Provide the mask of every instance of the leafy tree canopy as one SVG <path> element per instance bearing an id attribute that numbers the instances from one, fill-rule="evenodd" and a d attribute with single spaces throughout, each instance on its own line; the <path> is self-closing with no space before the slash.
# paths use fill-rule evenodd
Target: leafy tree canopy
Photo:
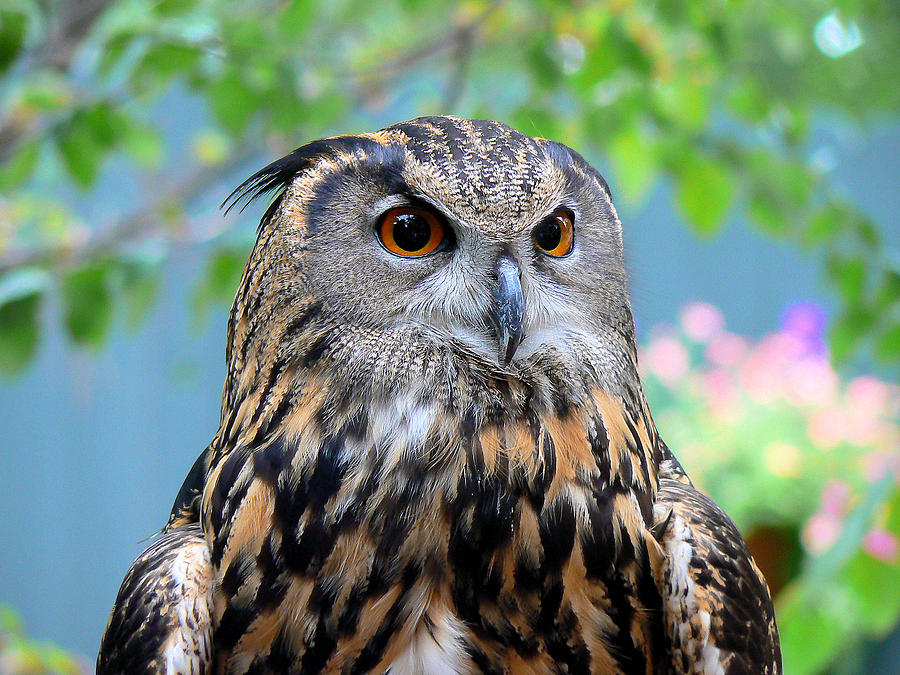
<path id="1" fill-rule="evenodd" d="M 212 197 L 222 196 L 221 180 L 254 159 L 271 158 L 306 140 L 330 133 L 360 130 L 420 114 L 445 112 L 504 120 L 528 133 L 562 139 L 612 169 L 621 198 L 638 205 L 656 180 L 670 179 L 684 220 L 701 236 L 713 235 L 731 214 L 744 214 L 763 232 L 820 252 L 841 304 L 829 336 L 835 357 L 845 358 L 864 345 L 886 362 L 900 362 L 900 270 L 887 257 L 880 227 L 843 198 L 822 169 L 808 159 L 808 130 L 815 115 L 834 113 L 860 123 L 899 111 L 900 4 L 867 0 L 637 2 L 632 0 L 566 3 L 544 0 L 444 3 L 418 1 L 282 0 L 224 3 L 211 0 L 1 0 L 0 13 L 0 372 L 16 372 L 35 354 L 39 339 L 39 306 L 48 293 L 59 294 L 67 333 L 76 344 L 102 346 L 116 303 L 137 320 L 154 299 L 164 252 L 178 243 L 206 239 L 219 225 Z M 199 306 L 232 296 L 249 243 L 219 236 L 206 279 L 194 295 Z M 133 173 L 137 197 L 124 212 L 101 222 L 78 206 L 116 166 Z M 186 143 L 174 133 L 179 122 L 166 112 L 174 94 L 201 103 L 203 123 Z"/>

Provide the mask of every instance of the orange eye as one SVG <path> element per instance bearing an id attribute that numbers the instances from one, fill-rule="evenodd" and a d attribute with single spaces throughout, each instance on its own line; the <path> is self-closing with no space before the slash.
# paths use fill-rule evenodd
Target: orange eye
<path id="1" fill-rule="evenodd" d="M 402 207 L 388 210 L 382 217 L 378 229 L 378 234 L 385 247 L 391 252 L 404 257 L 418 257 L 426 255 L 436 250 L 444 239 L 445 233 L 443 227 L 435 215 L 423 209 L 411 207 Z"/>
<path id="2" fill-rule="evenodd" d="M 547 254 L 558 257 L 567 255 L 572 250 L 574 239 L 574 218 L 570 211 L 559 210 L 537 225 L 532 234 L 535 245 Z"/>

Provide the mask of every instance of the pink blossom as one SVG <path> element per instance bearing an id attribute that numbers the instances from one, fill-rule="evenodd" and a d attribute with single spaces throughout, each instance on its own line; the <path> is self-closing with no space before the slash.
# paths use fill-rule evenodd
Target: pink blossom
<path id="1" fill-rule="evenodd" d="M 874 451 L 869 453 L 862 459 L 863 471 L 867 480 L 874 483 L 880 480 L 890 471 L 900 480 L 900 454 L 893 452 Z"/>
<path id="2" fill-rule="evenodd" d="M 720 419 L 736 421 L 739 414 L 740 395 L 731 373 L 723 368 L 717 368 L 704 374 L 702 381 L 703 391 L 708 402 L 711 412 Z"/>
<path id="3" fill-rule="evenodd" d="M 791 403 L 801 406 L 820 405 L 830 402 L 836 397 L 839 385 L 839 378 L 827 360 L 823 358 L 813 356 L 802 358 L 791 365 L 786 371 L 785 394 Z"/>
<path id="4" fill-rule="evenodd" d="M 674 337 L 665 335 L 652 340 L 643 354 L 644 361 L 647 369 L 661 381 L 671 387 L 687 373 L 689 366 L 689 355 L 685 346 Z"/>
<path id="5" fill-rule="evenodd" d="M 686 307 L 681 314 L 681 325 L 686 335 L 697 342 L 706 343 L 721 333 L 724 329 L 725 321 L 722 312 L 711 304 L 703 302 L 694 302 Z"/>
<path id="6" fill-rule="evenodd" d="M 855 445 L 864 447 L 874 445 L 883 426 L 872 408 L 853 406 L 845 411 L 844 439 Z"/>
<path id="7" fill-rule="evenodd" d="M 887 410 L 892 395 L 891 387 L 874 376 L 860 376 L 851 381 L 847 388 L 845 395 L 848 405 L 870 410 L 875 415 L 884 414 Z"/>
<path id="8" fill-rule="evenodd" d="M 894 534 L 883 529 L 876 528 L 867 533 L 863 538 L 862 543 L 863 550 L 871 556 L 885 562 L 892 563 L 896 561 L 900 550 L 897 538 Z"/>
<path id="9" fill-rule="evenodd" d="M 835 518 L 842 518 L 845 514 L 850 501 L 851 493 L 850 486 L 844 481 L 833 479 L 828 482 L 823 489 L 821 497 L 821 511 L 826 514 Z"/>
<path id="10" fill-rule="evenodd" d="M 845 418 L 843 410 L 834 406 L 817 410 L 810 415 L 807 422 L 807 434 L 811 441 L 821 448 L 828 449 L 836 447 L 844 438 Z"/>
<path id="11" fill-rule="evenodd" d="M 802 533 L 802 541 L 807 550 L 815 554 L 823 553 L 833 546 L 840 534 L 842 527 L 841 521 L 833 516 L 822 512 L 814 514 L 807 522 Z"/>
<path id="12" fill-rule="evenodd" d="M 765 337 L 749 355 L 741 366 L 741 384 L 751 398 L 762 403 L 771 403 L 785 393 L 787 372 L 805 355 L 805 349 L 802 342 L 794 336 L 782 333 L 777 333 Z"/>
<path id="13" fill-rule="evenodd" d="M 746 340 L 732 333 L 723 332 L 719 334 L 709 342 L 706 349 L 705 356 L 707 361 L 714 365 L 730 367 L 736 366 L 745 356 L 747 349 L 747 345 Z"/>

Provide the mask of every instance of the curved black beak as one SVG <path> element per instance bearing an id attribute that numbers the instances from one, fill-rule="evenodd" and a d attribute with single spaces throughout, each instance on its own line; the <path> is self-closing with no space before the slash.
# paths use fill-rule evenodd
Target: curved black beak
<path id="1" fill-rule="evenodd" d="M 515 261 L 507 255 L 503 255 L 498 259 L 495 271 L 497 279 L 497 283 L 493 290 L 494 310 L 493 315 L 499 350 L 499 361 L 504 366 L 509 364 L 524 336 L 522 325 L 525 307 L 523 294 L 520 280 L 520 271 Z"/>

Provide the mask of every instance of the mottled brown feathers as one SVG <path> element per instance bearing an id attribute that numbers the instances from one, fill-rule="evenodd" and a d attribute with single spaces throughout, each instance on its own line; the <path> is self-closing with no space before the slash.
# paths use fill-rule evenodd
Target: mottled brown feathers
<path id="1" fill-rule="evenodd" d="M 666 626 L 673 662 L 678 672 L 691 673 L 720 672 L 728 675 L 740 673 L 780 673 L 781 661 L 777 628 L 766 582 L 752 558 L 742 537 L 732 521 L 717 505 L 691 485 L 677 461 L 673 458 L 663 464 L 656 511 L 661 524 L 659 538 L 666 556 L 657 574 L 666 599 Z M 707 668 L 708 663 L 716 663 L 720 669 Z"/>
<path id="2" fill-rule="evenodd" d="M 170 530 L 164 534 L 137 559 L 124 579 L 103 638 L 96 668 L 97 675 L 155 675 L 159 673 L 183 673 L 187 675 L 204 675 L 212 672 L 213 654 L 212 634 L 213 570 L 209 563 L 209 550 L 197 523 Z"/>
<path id="3" fill-rule="evenodd" d="M 780 671 L 777 634 L 767 589 L 737 530 L 719 509 L 694 488 L 658 436 L 639 383 L 619 223 L 605 180 L 576 153 L 558 143 L 531 138 L 497 122 L 436 117 L 402 123 L 379 132 L 317 140 L 256 173 L 230 196 L 231 203 L 275 191 L 238 290 L 228 327 L 226 379 L 219 430 L 179 491 L 166 534 L 135 563 L 120 591 L 98 661 L 101 673 L 166 672 L 163 654 L 173 635 L 194 636 L 200 656 L 182 656 L 193 672 L 242 673 L 724 673 Z M 449 243 L 416 260 L 400 260 L 377 242 L 378 215 L 400 203 L 431 210 L 446 224 Z M 572 253 L 555 260 L 534 248 L 532 228 L 560 207 L 573 214 L 576 233 Z M 502 365 L 496 288 L 502 259 L 522 300 L 512 317 L 519 337 Z M 189 608 L 199 612 L 190 628 L 172 622 Z M 173 586 L 173 559 L 191 560 Z"/>

